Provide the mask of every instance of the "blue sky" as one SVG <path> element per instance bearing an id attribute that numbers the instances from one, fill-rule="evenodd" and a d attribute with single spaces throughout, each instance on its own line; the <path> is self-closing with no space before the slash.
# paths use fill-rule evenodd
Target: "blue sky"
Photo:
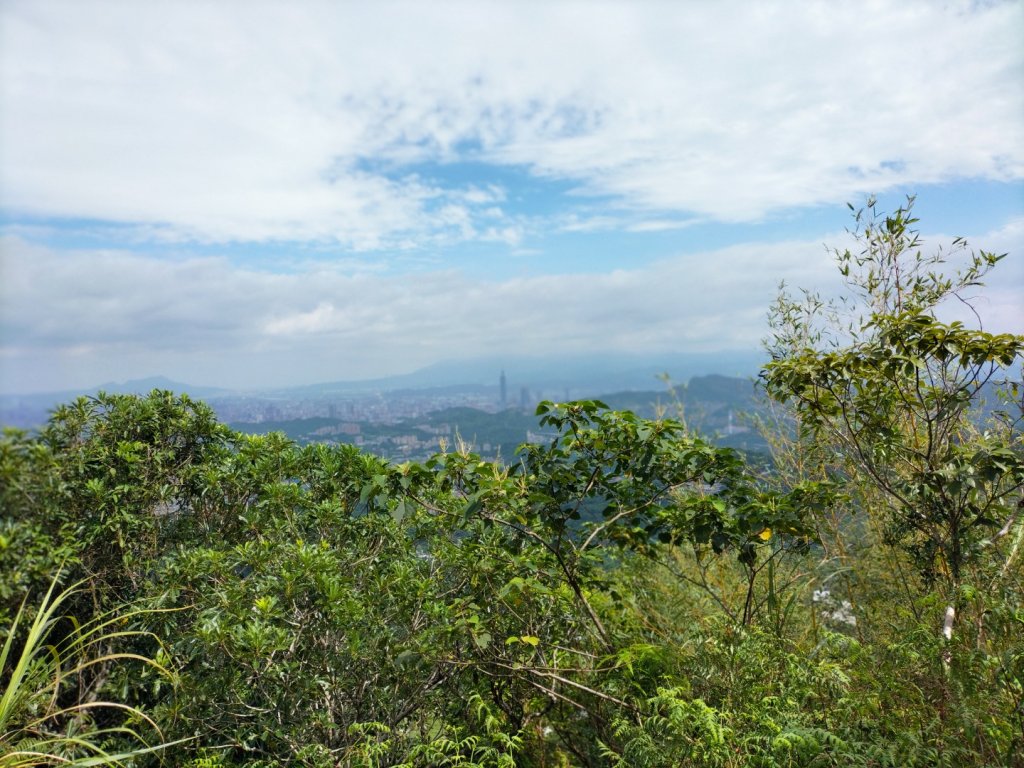
<path id="1" fill-rule="evenodd" d="M 0 392 L 64 389 L 157 374 L 201 384 L 248 387 L 380 376 L 501 350 L 515 356 L 756 349 L 779 281 L 834 292 L 837 279 L 825 245 L 843 246 L 850 221 L 846 205 L 876 193 L 886 209 L 913 193 L 928 247 L 964 234 L 975 247 L 1011 253 L 976 303 L 987 329 L 1024 331 L 1024 2 L 587 2 L 289 3 L 8 0 L 0 4 Z"/>

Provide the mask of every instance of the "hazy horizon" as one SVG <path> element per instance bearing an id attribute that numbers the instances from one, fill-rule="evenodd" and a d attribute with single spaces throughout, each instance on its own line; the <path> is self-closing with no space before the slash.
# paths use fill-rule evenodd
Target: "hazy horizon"
<path id="1" fill-rule="evenodd" d="M 765 362 L 763 353 L 748 350 L 690 355 L 681 354 L 657 356 L 629 355 L 550 357 L 501 356 L 443 360 L 430 365 L 381 377 L 343 378 L 328 380 L 303 381 L 282 385 L 255 382 L 239 387 L 198 380 L 182 380 L 157 371 L 139 377 L 90 382 L 64 389 L 10 390 L 0 391 L 0 397 L 28 397 L 87 393 L 100 390 L 111 392 L 144 390 L 169 387 L 203 397 L 215 390 L 241 394 L 310 389 L 342 384 L 356 392 L 362 384 L 373 389 L 401 389 L 420 390 L 466 386 L 498 386 L 501 374 L 506 374 L 514 389 L 525 384 L 592 388 L 604 381 L 631 381 L 626 389 L 649 388 L 653 390 L 684 383 L 692 378 L 713 375 L 754 379 Z"/>
<path id="2" fill-rule="evenodd" d="M 206 386 L 248 389 L 387 377 L 454 360 L 501 354 L 525 357 L 754 353 L 766 332 L 765 315 L 780 283 L 832 293 L 838 278 L 827 248 L 848 244 L 849 204 L 875 194 L 888 211 L 913 194 L 928 250 L 963 235 L 973 247 L 1010 255 L 973 299 L 986 330 L 1024 333 L 1024 2 L 597 3 L 213 3 L 35 2 L 8 0 L 0 5 L 0 393 L 60 391 L 158 375 Z"/>

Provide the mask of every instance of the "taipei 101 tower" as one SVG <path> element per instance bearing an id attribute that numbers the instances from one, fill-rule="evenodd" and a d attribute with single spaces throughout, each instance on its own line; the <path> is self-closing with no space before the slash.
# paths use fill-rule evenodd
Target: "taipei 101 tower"
<path id="1" fill-rule="evenodd" d="M 500 392 L 500 408 L 505 409 L 507 405 L 507 382 L 504 370 L 502 370 L 500 376 L 499 382 Z"/>

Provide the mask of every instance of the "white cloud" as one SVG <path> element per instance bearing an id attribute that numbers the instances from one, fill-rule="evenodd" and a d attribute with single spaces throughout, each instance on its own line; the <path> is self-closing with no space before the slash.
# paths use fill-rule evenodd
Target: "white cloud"
<path id="1" fill-rule="evenodd" d="M 46 216 L 72 216 L 150 225 L 172 238 L 218 241 L 322 240 L 364 250 L 481 239 L 516 242 L 522 228 L 501 185 L 428 179 L 408 165 L 463 160 L 525 167 L 536 176 L 572 182 L 582 193 L 614 196 L 618 208 L 651 214 L 650 221 L 672 220 L 666 212 L 739 222 L 784 208 L 844 201 L 904 183 L 917 185 L 956 178 L 1021 179 L 1024 175 L 1024 46 L 1019 45 L 1024 11 L 1022 3 L 845 2 L 775 3 L 377 3 L 33 2 L 10 0 L 0 8 L 0 202 L 11 211 Z"/>
<path id="2" fill-rule="evenodd" d="M 597 352 L 668 352 L 755 348 L 766 332 L 765 318 L 779 281 L 833 295 L 840 285 L 834 263 L 820 240 L 744 244 L 667 258 L 642 266 L 603 273 L 520 276 L 499 280 L 474 277 L 449 269 L 401 274 L 375 272 L 358 263 L 295 261 L 287 273 L 263 271 L 219 257 L 167 257 L 123 250 L 54 250 L 8 234 L 0 240 L 0 392 L 48 389 L 163 373 L 188 381 L 244 387 L 368 377 L 403 372 L 441 360 L 492 354 L 558 355 Z M 1010 254 L 972 298 L 988 331 L 1024 333 L 1024 219 L 1017 218 L 995 231 L 969 238 L 972 245 Z M 833 246 L 846 247 L 847 235 L 836 232 L 822 239 Z M 950 238 L 931 233 L 923 238 L 928 251 Z"/>
<path id="3" fill-rule="evenodd" d="M 992 232 L 969 240 L 967 249 L 961 252 L 961 257 L 980 249 L 1004 257 L 984 279 L 984 285 L 964 296 L 965 303 L 951 302 L 943 309 L 942 318 L 948 320 L 959 320 L 971 327 L 977 326 L 979 317 L 985 330 L 996 333 L 1012 333 L 1024 335 L 1024 216 L 1011 219 L 1006 224 Z M 953 238 L 940 236 L 932 239 L 933 243 L 950 243 Z M 947 253 L 956 253 L 956 249 L 947 248 Z"/>
<path id="4" fill-rule="evenodd" d="M 0 391 L 49 388 L 70 380 L 82 385 L 164 371 L 190 380 L 243 386 L 248 382 L 265 385 L 368 376 L 405 371 L 446 358 L 466 358 L 500 349 L 511 354 L 561 354 L 603 351 L 692 351 L 755 347 L 764 329 L 764 314 L 780 274 L 803 284 L 822 284 L 833 270 L 820 243 L 753 244 L 664 260 L 643 268 L 588 275 L 570 274 L 512 278 L 500 281 L 474 278 L 452 271 L 385 276 L 312 264 L 289 274 L 264 272 L 213 257 L 169 259 L 122 251 L 57 251 L 8 236 L 0 242 L 5 268 L 0 288 L 0 360 Z"/>
<path id="5" fill-rule="evenodd" d="M 792 285 L 835 289 L 832 266 L 820 241 L 839 243 L 839 235 L 774 244 L 750 243 L 650 262 L 657 233 L 857 200 L 865 193 L 958 179 L 1024 179 L 1024 2 L 643 2 L 469 3 L 198 2 L 146 3 L 7 0 L 0 4 L 0 206 L 11 224 L 0 246 L 0 390 L 98 382 L 159 372 L 212 383 L 261 385 L 375 375 L 492 351 L 557 354 L 593 350 L 691 350 L 753 347 L 764 332 L 764 313 L 781 277 Z M 977 301 L 988 329 L 1024 331 L 1024 219 L 1017 218 L 975 242 L 1009 256 Z M 633 232 L 641 248 L 633 267 L 608 273 L 530 275 L 540 256 L 570 242 L 577 264 L 601 231 Z M 517 278 L 487 279 L 488 265 L 459 270 L 474 254 L 524 259 Z M 232 259 L 190 254 L 196 243 L 273 243 Z M 46 217 L 90 219 L 74 235 L 118 247 L 63 249 L 68 230 Z M 448 246 L 469 241 L 485 247 L 455 251 Z"/>

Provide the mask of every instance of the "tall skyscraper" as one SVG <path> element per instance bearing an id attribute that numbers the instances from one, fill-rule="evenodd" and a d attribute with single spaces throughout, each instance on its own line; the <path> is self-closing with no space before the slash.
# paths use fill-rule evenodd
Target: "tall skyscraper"
<path id="1" fill-rule="evenodd" d="M 499 382 L 500 390 L 500 405 L 502 409 L 506 408 L 507 402 L 507 382 L 504 370 L 502 370 L 500 376 Z"/>

